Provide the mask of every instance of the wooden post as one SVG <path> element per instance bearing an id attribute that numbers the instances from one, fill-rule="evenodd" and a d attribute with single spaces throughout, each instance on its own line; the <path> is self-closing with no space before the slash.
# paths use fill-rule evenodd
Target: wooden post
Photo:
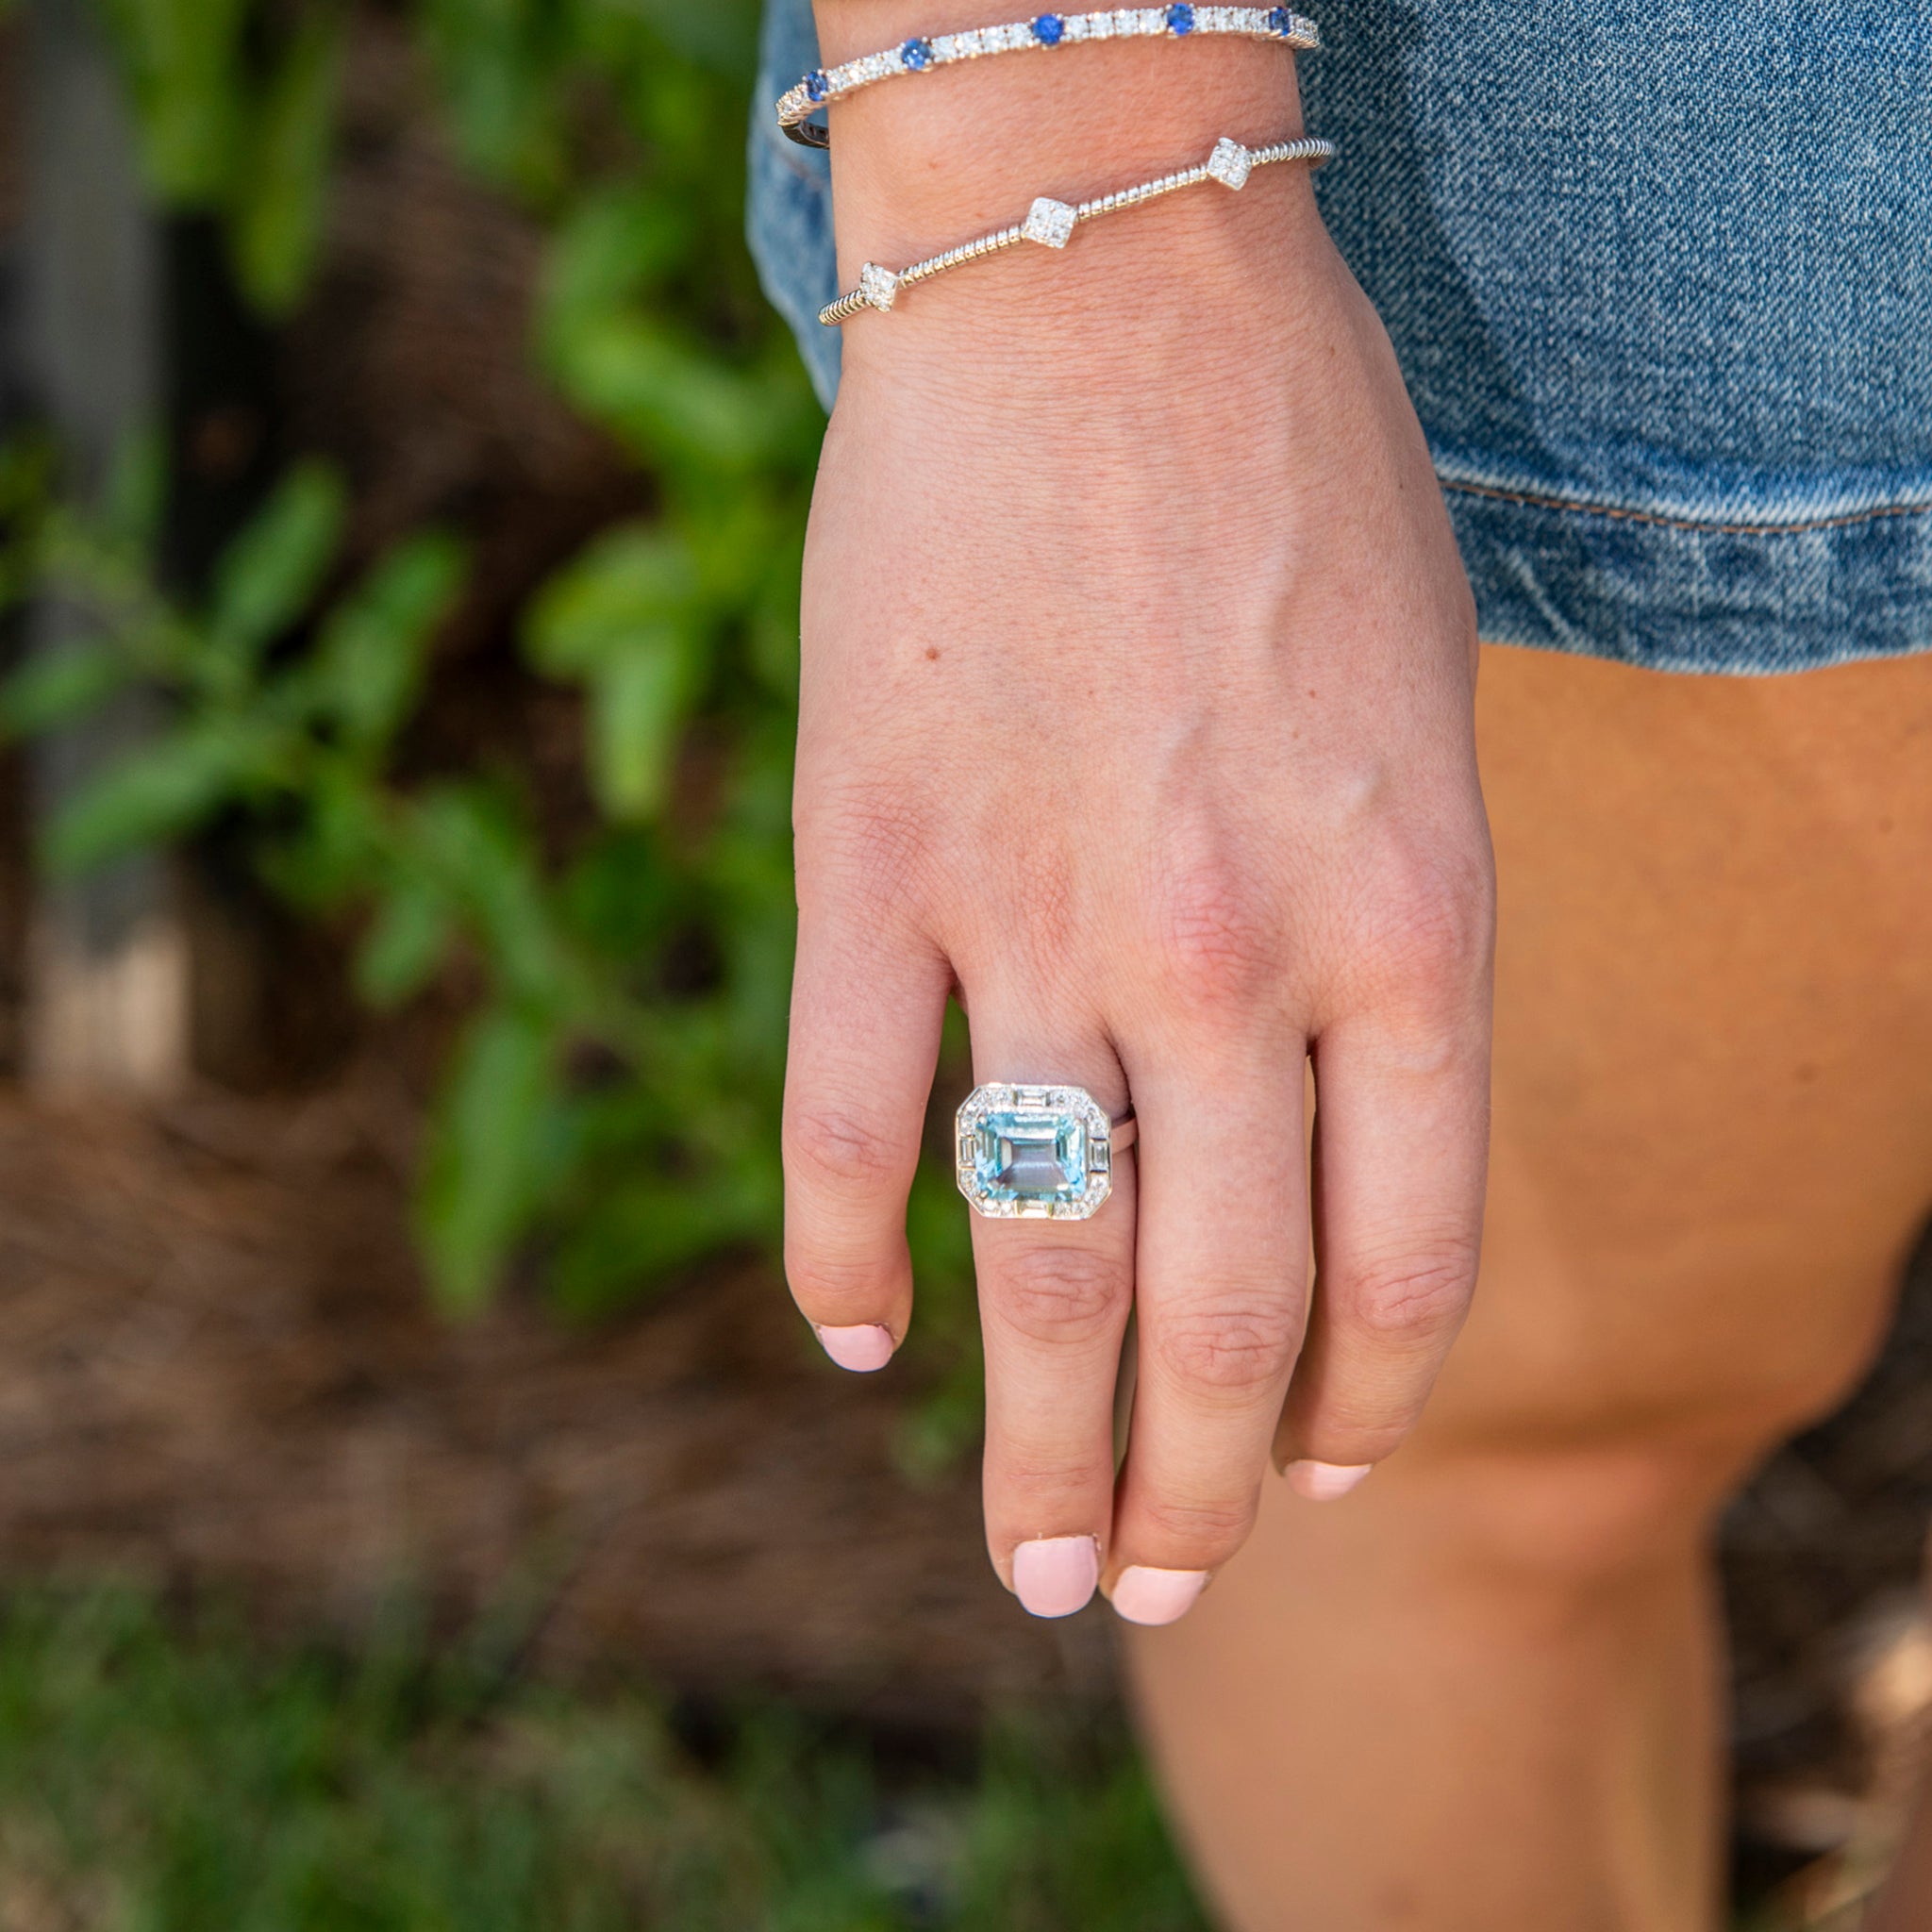
<path id="1" fill-rule="evenodd" d="M 25 328 L 32 397 L 68 462 L 67 482 L 80 502 L 99 502 L 114 468 L 139 436 L 158 431 L 161 413 L 161 238 L 142 194 L 127 108 L 84 0 L 32 0 L 27 9 L 27 185 L 24 259 Z M 43 882 L 35 907 L 29 953 L 24 1053 L 29 1080 L 48 1090 L 161 1093 L 180 1086 L 189 1069 L 189 950 L 167 864 L 157 858 L 121 861 L 79 881 Z M 153 716 L 152 701 L 134 695 L 80 727 L 45 739 L 33 750 L 29 790 L 39 821 L 143 739 Z M 50 600 L 30 613 L 26 648 L 42 653 L 67 649 L 79 632 L 81 617 Z"/>

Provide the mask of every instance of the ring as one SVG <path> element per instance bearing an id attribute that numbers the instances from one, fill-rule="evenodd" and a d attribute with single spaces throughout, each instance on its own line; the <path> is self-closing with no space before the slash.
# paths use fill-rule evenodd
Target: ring
<path id="1" fill-rule="evenodd" d="M 1113 1155 L 1133 1145 L 1137 1125 L 1131 1109 L 1112 1118 L 1086 1090 L 1072 1086 L 1029 1086 L 997 1083 L 976 1087 L 958 1109 L 956 1141 L 958 1186 L 975 1213 L 991 1218 L 1088 1219 L 1110 1194 Z"/>

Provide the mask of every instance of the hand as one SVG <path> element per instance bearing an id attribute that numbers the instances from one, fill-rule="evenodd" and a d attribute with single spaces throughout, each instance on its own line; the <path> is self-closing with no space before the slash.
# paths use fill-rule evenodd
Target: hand
<path id="1" fill-rule="evenodd" d="M 796 823 L 800 933 L 785 1124 L 789 1275 L 801 1308 L 848 1367 L 880 1366 L 912 1317 L 904 1215 L 949 991 L 967 1006 L 976 1079 L 1074 1082 L 1141 1124 L 1108 1202 L 1087 1223 L 974 1222 L 987 1362 L 986 1518 L 993 1563 L 1030 1610 L 1063 1615 L 1102 1586 L 1136 1622 L 1175 1617 L 1247 1534 L 1272 1443 L 1316 1495 L 1391 1453 L 1414 1423 L 1465 1309 L 1475 1271 L 1484 1172 L 1492 878 L 1473 747 L 1474 610 L 1424 442 L 1382 328 L 1323 231 L 1304 169 L 1279 165 L 1235 194 L 1210 184 L 1085 227 L 1062 257 L 1030 248 L 964 269 L 847 326 L 844 382 L 824 445 L 808 546 Z M 1014 217 L 1036 192 L 1088 195 L 1202 157 L 1220 132 L 1257 144 L 1296 132 L 1285 55 L 1241 42 L 1175 50 L 1124 43 L 890 83 L 840 107 L 833 126 L 843 286 L 863 256 L 895 266 Z M 1110 1418 L 1128 1310 L 1138 1313 L 1139 1372 L 1128 1452 L 1116 1482 Z M 828 59 L 892 39 L 890 6 L 826 20 Z M 1310 1058 L 1319 1103 L 1310 1193 L 1304 1095 Z"/>

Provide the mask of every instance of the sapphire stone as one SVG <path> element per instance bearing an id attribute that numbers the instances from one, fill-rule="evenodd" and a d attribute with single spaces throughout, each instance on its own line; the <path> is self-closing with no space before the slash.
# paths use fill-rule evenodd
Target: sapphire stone
<path id="1" fill-rule="evenodd" d="M 900 50 L 902 61 L 905 67 L 912 71 L 921 71 L 931 63 L 933 53 L 930 42 L 923 38 L 916 37 L 906 42 Z"/>
<path id="2" fill-rule="evenodd" d="M 827 87 L 826 75 L 823 70 L 814 70 L 805 77 L 805 89 L 808 98 L 814 103 L 822 103 L 825 99 Z"/>
<path id="3" fill-rule="evenodd" d="M 1060 43 L 1064 29 L 1064 22 L 1058 14 L 1045 13 L 1035 18 L 1031 24 L 1031 31 L 1036 41 L 1041 44 L 1049 47 Z"/>
<path id="4" fill-rule="evenodd" d="M 1286 37 L 1291 33 L 1291 17 L 1288 8 L 1282 5 L 1272 8 L 1267 17 L 1267 23 L 1270 28 L 1278 35 Z"/>
<path id="5" fill-rule="evenodd" d="M 1194 7 L 1186 0 L 1174 0 L 1174 4 L 1168 5 L 1165 14 L 1166 24 L 1171 32 L 1177 36 L 1186 35 L 1193 30 L 1195 24 Z"/>

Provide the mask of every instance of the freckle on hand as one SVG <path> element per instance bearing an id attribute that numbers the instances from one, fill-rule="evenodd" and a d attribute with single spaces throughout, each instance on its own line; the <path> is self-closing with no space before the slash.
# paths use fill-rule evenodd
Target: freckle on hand
<path id="1" fill-rule="evenodd" d="M 937 646 L 927 645 L 924 655 L 928 661 L 937 661 L 941 656 L 941 652 Z"/>

